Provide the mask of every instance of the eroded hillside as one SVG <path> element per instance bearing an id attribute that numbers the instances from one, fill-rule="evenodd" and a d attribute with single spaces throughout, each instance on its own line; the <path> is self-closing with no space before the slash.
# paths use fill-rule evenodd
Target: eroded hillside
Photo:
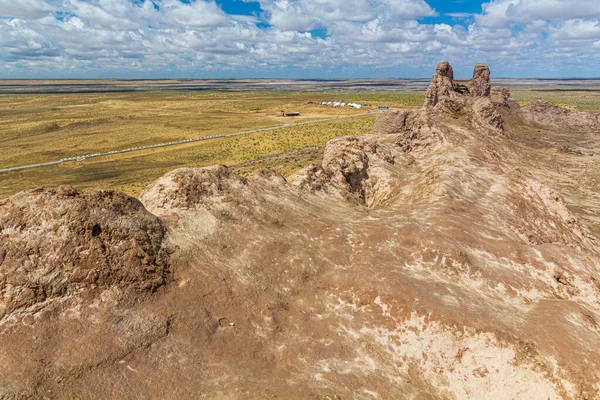
<path id="1" fill-rule="evenodd" d="M 576 112 L 537 102 L 521 109 L 505 88 L 490 88 L 488 67 L 478 64 L 472 81 L 455 83 L 450 64 L 439 64 L 422 109 L 381 111 L 372 136 L 336 138 L 327 144 L 322 164 L 309 166 L 288 179 L 267 171 L 248 179 L 236 176 L 223 166 L 172 171 L 146 188 L 139 201 L 111 192 L 82 192 L 68 188 L 30 190 L 0 202 L 0 312 L 0 394 L 7 398 L 132 398 L 483 399 L 592 399 L 600 397 L 600 227 L 598 114 Z"/>

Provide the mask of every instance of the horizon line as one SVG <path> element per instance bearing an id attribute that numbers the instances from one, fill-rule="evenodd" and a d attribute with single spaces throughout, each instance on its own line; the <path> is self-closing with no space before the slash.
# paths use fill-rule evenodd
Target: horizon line
<path id="1" fill-rule="evenodd" d="M 102 78 L 98 77 L 84 78 L 4 78 L 0 77 L 0 81 L 82 81 L 86 80 L 91 81 L 104 81 L 108 80 L 125 81 L 172 81 L 177 80 L 200 81 L 222 81 L 231 80 L 235 81 L 248 80 L 262 80 L 281 81 L 285 80 L 300 81 L 338 80 L 407 80 L 430 80 L 432 77 L 356 77 L 316 78 L 304 78 L 282 77 L 273 78 L 265 77 L 258 78 L 254 77 L 209 78 L 189 78 L 184 77 L 158 78 L 129 78 L 107 77 Z M 490 80 L 507 79 L 515 80 L 522 79 L 547 80 L 600 80 L 600 76 L 592 77 L 491 77 Z M 454 77 L 455 80 L 471 79 L 472 77 Z"/>

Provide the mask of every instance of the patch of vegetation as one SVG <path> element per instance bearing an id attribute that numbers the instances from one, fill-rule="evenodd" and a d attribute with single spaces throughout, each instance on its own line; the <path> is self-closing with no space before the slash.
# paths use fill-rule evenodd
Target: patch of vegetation
<path id="1" fill-rule="evenodd" d="M 312 93 L 240 93 L 149 92 L 139 93 L 20 95 L 0 95 L 0 125 L 4 128 L 0 132 L 0 167 L 5 167 L 36 163 L 50 160 L 158 143 L 281 125 L 286 123 L 312 120 L 341 115 L 355 114 L 365 111 L 349 108 L 337 109 L 306 103 L 319 101 L 327 95 Z M 301 112 L 301 116 L 292 120 L 281 117 L 281 110 Z"/>
<path id="2" fill-rule="evenodd" d="M 410 92 L 321 93 L 310 92 L 182 92 L 170 91 L 90 94 L 0 95 L 0 168 L 41 162 L 79 155 L 103 152 L 151 144 L 273 126 L 343 115 L 358 114 L 375 110 L 380 104 L 395 107 L 414 107 L 423 105 L 424 93 Z M 137 196 L 147 184 L 170 170 L 181 167 L 198 167 L 216 164 L 233 165 L 237 172 L 248 175 L 259 169 L 272 168 L 287 176 L 309 163 L 319 161 L 324 144 L 333 137 L 366 134 L 372 131 L 375 115 L 371 115 L 297 127 L 291 127 L 223 139 L 219 139 L 108 157 L 8 173 L 0 174 L 0 199 L 33 186 L 67 184 L 85 188 L 117 189 Z M 525 87 L 511 87 L 512 95 L 521 103 L 541 99 L 565 106 L 588 110 L 600 110 L 600 91 Z M 334 108 L 319 105 L 329 101 L 342 101 L 365 104 L 364 109 Z M 301 112 L 301 118 L 281 118 L 281 110 Z"/>
<path id="3" fill-rule="evenodd" d="M 549 87 L 525 87 L 519 86 L 509 88 L 513 97 L 522 105 L 524 105 L 535 100 L 543 100 L 563 107 L 583 110 L 588 111 L 600 111 L 600 88 L 596 88 L 592 87 L 583 89 L 579 88 Z"/>
<path id="4" fill-rule="evenodd" d="M 114 189 L 138 196 L 146 185 L 171 170 L 182 167 L 199 167 L 217 164 L 236 166 L 236 171 L 248 175 L 259 169 L 268 168 L 274 169 L 285 175 L 289 175 L 311 162 L 317 161 L 321 155 L 324 144 L 330 139 L 338 136 L 367 134 L 372 132 L 375 114 L 347 119 L 334 120 L 312 125 L 285 128 L 222 139 L 218 139 L 159 149 L 146 150 L 138 153 L 127 153 L 105 158 L 89 159 L 81 163 L 73 162 L 47 167 L 4 173 L 0 182 L 0 199 L 27 188 L 42 185 L 56 186 L 62 184 L 72 185 L 84 188 L 107 189 Z M 268 157 L 287 153 L 286 157 Z"/>

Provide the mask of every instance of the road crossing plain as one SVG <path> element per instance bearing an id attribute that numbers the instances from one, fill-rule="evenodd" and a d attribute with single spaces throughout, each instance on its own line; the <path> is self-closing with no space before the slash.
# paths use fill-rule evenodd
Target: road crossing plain
<path id="1" fill-rule="evenodd" d="M 284 92 L 262 93 L 207 93 L 166 91 L 157 92 L 18 94 L 0 94 L 0 163 L 0 199 L 33 186 L 66 184 L 86 188 L 117 189 L 135 195 L 151 180 L 174 168 L 218 164 L 234 165 L 274 154 L 287 153 L 307 147 L 322 146 L 328 140 L 336 136 L 368 133 L 372 127 L 374 115 L 336 121 L 340 117 L 364 114 L 370 110 L 343 109 L 319 106 L 315 102 L 343 99 L 354 100 L 376 105 L 383 101 L 403 106 L 420 103 L 411 96 L 370 94 L 292 93 Z M 286 174 L 309 159 L 275 167 Z M 283 118 L 280 110 L 300 111 L 300 117 Z M 309 125 L 301 125 L 316 120 L 326 120 Z"/>
<path id="2" fill-rule="evenodd" d="M 32 186 L 68 184 L 84 188 L 117 189 L 136 196 L 148 182 L 177 167 L 199 167 L 216 164 L 245 165 L 241 172 L 247 175 L 267 166 L 287 175 L 311 162 L 318 161 L 318 148 L 336 136 L 370 134 L 374 120 L 374 114 L 353 118 L 325 121 L 308 125 L 295 124 L 375 111 L 378 105 L 393 107 L 417 107 L 424 103 L 421 80 L 377 80 L 275 81 L 254 80 L 229 82 L 180 80 L 172 81 L 0 81 L 0 171 L 0 199 Z M 543 99 L 582 109 L 598 109 L 600 82 L 509 80 L 498 83 L 509 85 L 513 96 L 522 102 Z M 365 109 L 335 108 L 318 105 L 324 101 L 366 104 Z M 300 112 L 300 117 L 283 118 L 280 111 Z M 33 165 L 37 167 L 6 171 L 8 168 Z M 224 136 L 255 130 L 243 135 Z"/>
<path id="3" fill-rule="evenodd" d="M 364 113 L 334 117 L 323 119 L 302 122 L 291 124 L 290 123 L 278 126 L 238 132 L 227 134 L 213 135 L 205 136 L 197 138 L 174 141 L 118 150 L 114 150 L 103 153 L 96 153 L 70 157 L 57 160 L 34 164 L 11 167 L 0 169 L 0 173 L 36 168 L 46 166 L 59 164 L 72 161 L 82 162 L 88 159 L 100 157 L 108 157 L 113 155 L 140 151 L 157 148 L 180 145 L 188 143 L 197 142 L 215 139 L 219 139 L 273 130 L 305 125 L 316 124 L 336 120 L 370 115 L 371 111 Z"/>

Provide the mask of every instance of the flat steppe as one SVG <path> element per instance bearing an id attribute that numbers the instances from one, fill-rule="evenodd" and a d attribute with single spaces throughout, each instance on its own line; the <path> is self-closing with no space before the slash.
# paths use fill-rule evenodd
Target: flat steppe
<path id="1" fill-rule="evenodd" d="M 0 169 L 153 144 L 283 125 L 374 111 L 381 105 L 393 107 L 416 107 L 423 103 L 423 90 L 429 80 L 378 79 L 374 80 L 349 79 L 345 80 L 124 80 L 0 81 Z M 296 127 L 290 127 L 235 137 L 212 140 L 118 155 L 0 174 L 0 199 L 32 186 L 68 184 L 83 188 L 102 188 L 115 189 L 137 196 L 145 185 L 172 169 L 186 166 L 229 165 L 244 176 L 262 168 L 272 168 L 287 176 L 311 162 L 319 161 L 325 142 L 337 136 L 368 134 L 373 130 L 374 115 Z M 523 104 L 533 100 L 542 99 L 568 107 L 589 110 L 600 109 L 600 80 L 512 80 L 500 79 L 493 83 L 509 86 L 514 97 Z M 326 107 L 318 104 L 325 101 L 343 101 L 366 104 L 362 110 Z M 287 118 L 281 117 L 281 110 L 301 112 L 301 117 Z"/>

